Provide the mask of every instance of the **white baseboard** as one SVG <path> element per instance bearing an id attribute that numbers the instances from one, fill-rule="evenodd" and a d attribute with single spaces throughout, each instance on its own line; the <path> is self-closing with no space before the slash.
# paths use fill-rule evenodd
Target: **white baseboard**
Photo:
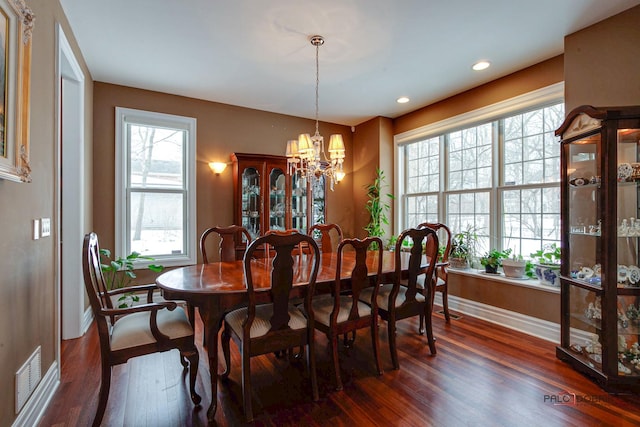
<path id="1" fill-rule="evenodd" d="M 90 307 L 85 310 L 83 317 L 82 324 L 82 335 L 84 335 L 90 326 L 94 318 L 93 313 L 91 307 Z"/>
<path id="2" fill-rule="evenodd" d="M 560 324 L 547 321 L 515 312 L 469 300 L 451 295 L 448 295 L 448 301 L 449 309 L 458 312 L 496 324 L 558 344 L 560 343 Z M 442 297 L 441 293 L 437 292 L 435 298 L 434 304 L 442 305 Z"/>
<path id="3" fill-rule="evenodd" d="M 11 427 L 29 427 L 36 426 L 46 410 L 54 394 L 60 383 L 60 372 L 58 368 L 58 364 L 55 360 L 25 404 Z"/>

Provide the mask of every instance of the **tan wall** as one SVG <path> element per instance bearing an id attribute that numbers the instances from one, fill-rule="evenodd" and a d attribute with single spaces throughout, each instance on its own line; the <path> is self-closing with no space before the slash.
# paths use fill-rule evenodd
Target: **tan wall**
<path id="1" fill-rule="evenodd" d="M 197 235 L 208 227 L 216 225 L 229 225 L 233 223 L 233 168 L 229 167 L 219 176 L 214 176 L 206 164 L 211 161 L 229 161 L 232 152 L 284 155 L 287 140 L 297 137 L 300 133 L 313 131 L 316 124 L 311 120 L 150 91 L 96 82 L 94 88 L 94 128 L 95 134 L 94 161 L 94 219 L 95 231 L 100 235 L 102 248 L 114 248 L 114 206 L 115 106 L 193 117 L 197 119 L 196 177 L 197 181 Z M 334 192 L 327 191 L 327 221 L 339 223 L 348 237 L 354 234 L 352 216 L 348 207 L 352 206 L 350 184 L 353 175 L 351 161 L 353 154 L 351 131 L 349 127 L 320 122 L 320 131 L 327 140 L 330 134 L 341 133 L 345 142 L 347 158 L 344 167 L 347 174 L 343 182 L 336 186 Z"/>
<path id="2" fill-rule="evenodd" d="M 395 119 L 394 124 L 394 134 L 398 134 L 468 112 L 548 86 L 563 81 L 563 56 L 560 55 L 527 68 L 446 99 Z"/>
<path id="3" fill-rule="evenodd" d="M 90 113 L 92 101 L 91 79 L 82 59 L 58 0 L 29 0 L 28 4 L 36 16 L 32 42 L 31 94 L 30 101 L 30 160 L 33 182 L 26 184 L 0 180 L 0 224 L 2 229 L 0 243 L 0 381 L 2 389 L 0 403 L 0 426 L 10 426 L 16 418 L 14 407 L 15 397 L 14 392 L 15 374 L 37 347 L 41 346 L 41 362 L 43 377 L 55 361 L 59 334 L 57 329 L 56 308 L 55 249 L 57 220 L 55 210 L 55 91 L 55 22 L 59 21 L 87 77 L 85 105 Z M 52 217 L 52 236 L 32 241 L 32 218 Z M 86 121 L 85 126 L 86 152 L 90 155 L 91 121 Z"/>
<path id="4" fill-rule="evenodd" d="M 609 106 L 640 105 L 640 6 L 637 6 L 594 25 L 565 37 L 565 99 L 567 112 L 580 105 Z"/>
<path id="5" fill-rule="evenodd" d="M 370 215 L 364 207 L 368 201 L 367 188 L 373 181 L 376 175 L 376 168 L 381 168 L 386 176 L 386 182 L 385 193 L 393 193 L 393 145 L 392 122 L 390 118 L 376 117 L 357 126 L 354 135 L 354 145 L 353 168 L 354 172 L 353 187 L 353 211 L 356 233 L 356 237 L 363 238 L 368 234 L 363 228 L 369 223 Z M 390 224 L 385 228 L 384 243 L 391 236 L 392 228 L 393 209 L 387 213 Z M 387 199 L 388 204 L 392 205 L 391 201 Z"/>

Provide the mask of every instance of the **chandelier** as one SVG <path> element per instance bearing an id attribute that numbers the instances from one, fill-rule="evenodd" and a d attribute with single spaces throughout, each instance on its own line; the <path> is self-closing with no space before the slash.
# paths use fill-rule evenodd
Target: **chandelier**
<path id="1" fill-rule="evenodd" d="M 324 149 L 324 139 L 319 132 L 318 106 L 319 68 L 319 46 L 324 44 L 323 36 L 315 35 L 310 38 L 311 44 L 316 47 L 316 74 L 315 97 L 315 133 L 312 137 L 308 134 L 300 134 L 297 140 L 288 140 L 286 148 L 286 153 L 289 175 L 296 173 L 312 182 L 316 182 L 323 175 L 327 177 L 332 192 L 335 184 L 344 177 L 343 166 L 345 155 L 345 149 L 342 135 L 336 134 L 330 136 L 328 151 L 328 158 Z"/>

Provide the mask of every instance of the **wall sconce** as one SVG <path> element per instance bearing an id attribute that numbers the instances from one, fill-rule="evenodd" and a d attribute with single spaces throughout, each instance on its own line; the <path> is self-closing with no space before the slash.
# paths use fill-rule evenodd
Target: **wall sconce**
<path id="1" fill-rule="evenodd" d="M 346 174 L 345 172 L 341 171 L 337 171 L 335 174 L 336 182 L 341 182 L 344 178 Z"/>
<path id="2" fill-rule="evenodd" d="M 217 175 L 219 175 L 226 169 L 227 163 L 221 162 L 209 162 L 208 164 L 211 170 Z"/>

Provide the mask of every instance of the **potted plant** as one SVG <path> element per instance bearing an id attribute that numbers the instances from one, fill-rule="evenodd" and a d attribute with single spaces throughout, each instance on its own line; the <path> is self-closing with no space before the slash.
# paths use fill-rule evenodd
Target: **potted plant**
<path id="1" fill-rule="evenodd" d="M 555 242 L 544 246 L 541 250 L 531 253 L 531 257 L 535 260 L 535 266 L 534 270 L 535 274 L 540 281 L 545 284 L 558 287 L 560 286 L 559 278 L 559 274 L 561 258 L 561 249 Z"/>
<path id="2" fill-rule="evenodd" d="M 527 276 L 528 269 L 531 275 L 533 274 L 532 267 L 531 263 L 523 258 L 522 255 L 514 255 L 509 258 L 504 258 L 502 261 L 502 266 L 505 277 L 518 278 L 523 278 Z M 527 267 L 529 265 L 529 269 Z"/>
<path id="3" fill-rule="evenodd" d="M 370 216 L 370 221 L 363 229 L 368 232 L 368 236 L 384 237 L 384 230 L 383 225 L 389 225 L 387 214 L 390 209 L 390 205 L 383 200 L 383 187 L 385 187 L 386 178 L 383 170 L 376 168 L 376 176 L 372 184 L 365 186 L 367 192 L 368 200 L 365 206 Z M 393 200 L 394 196 L 388 193 L 385 195 L 388 199 Z"/>
<path id="4" fill-rule="evenodd" d="M 135 251 L 129 254 L 126 258 L 118 257 L 114 259 L 111 258 L 111 251 L 108 249 L 100 249 L 101 261 L 101 268 L 107 289 L 110 290 L 130 286 L 132 280 L 137 277 L 134 271 L 134 262 L 137 260 L 153 261 L 154 259 L 150 257 L 142 255 Z M 139 296 L 133 292 L 129 292 L 122 295 L 118 298 L 118 308 L 127 308 L 139 301 Z M 160 272 L 165 268 L 161 265 L 149 264 L 148 267 L 152 272 Z"/>
<path id="5" fill-rule="evenodd" d="M 512 249 L 508 249 L 501 251 L 496 249 L 492 249 L 480 258 L 480 263 L 484 266 L 487 273 L 496 274 L 498 273 L 498 269 L 502 264 L 502 260 L 509 257 L 511 253 Z"/>
<path id="6" fill-rule="evenodd" d="M 475 227 L 469 225 L 466 229 L 453 235 L 451 242 L 451 251 L 449 256 L 450 267 L 465 269 L 469 267 L 469 264 L 475 253 L 477 238 Z"/>

